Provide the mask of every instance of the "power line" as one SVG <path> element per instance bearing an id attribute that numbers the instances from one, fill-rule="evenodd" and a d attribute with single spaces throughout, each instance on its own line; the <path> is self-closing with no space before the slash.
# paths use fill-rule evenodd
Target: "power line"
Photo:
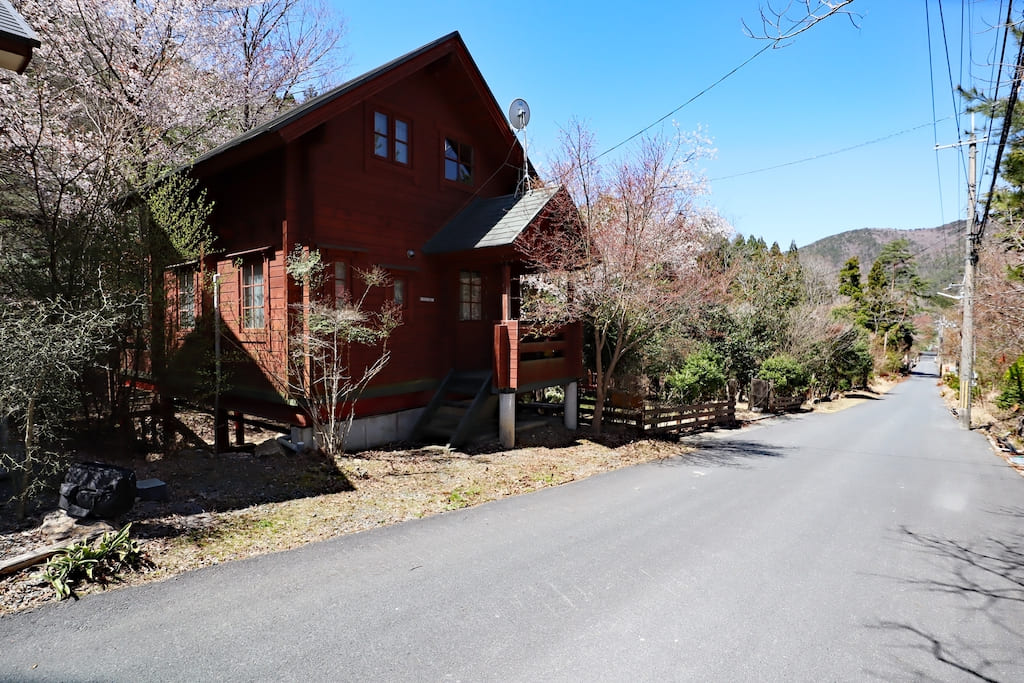
<path id="1" fill-rule="evenodd" d="M 978 227 L 976 240 L 980 242 L 983 237 L 990 211 L 996 183 L 998 176 L 998 171 L 1012 125 L 1013 112 L 1017 101 L 1022 78 L 1024 74 L 1024 39 L 1020 39 L 1019 48 L 1005 114 L 999 142 L 997 149 L 989 192 L 986 198 L 985 207 L 981 221 Z"/>
<path id="2" fill-rule="evenodd" d="M 593 160 L 594 161 L 622 146 L 664 121 L 715 87 L 734 74 L 769 49 L 775 46 L 777 42 L 773 41 L 768 43 L 767 45 L 724 75 L 716 81 L 699 92 L 688 100 L 649 125 L 608 149 L 595 156 Z"/>
<path id="3" fill-rule="evenodd" d="M 730 179 L 734 178 L 768 171 L 821 159 L 882 142 L 886 140 L 934 125 L 937 121 L 933 121 L 891 133 L 884 136 L 846 147 L 812 156 L 767 167 L 710 179 L 711 182 Z M 939 121 L 948 120 L 955 117 L 949 116 Z"/>
<path id="4" fill-rule="evenodd" d="M 931 103 L 932 109 L 932 124 L 935 159 L 936 163 L 937 185 L 939 197 L 940 219 L 945 225 L 944 206 L 944 200 L 942 186 L 941 166 L 938 152 L 937 119 L 937 112 L 935 94 L 935 87 L 931 33 L 930 12 L 928 8 L 928 0 L 925 0 L 926 26 Z"/>
<path id="5" fill-rule="evenodd" d="M 961 130 L 960 118 L 959 117 L 960 113 L 955 96 L 956 89 L 953 82 L 953 75 L 950 58 L 948 36 L 942 6 L 942 0 L 937 0 L 937 4 L 939 11 L 940 23 L 942 31 L 947 71 L 949 81 L 951 98 L 955 117 L 957 121 L 957 130 Z M 966 160 L 963 155 L 963 149 L 959 150 L 965 174 L 966 174 Z"/>
<path id="6" fill-rule="evenodd" d="M 994 114 L 995 104 L 998 100 L 1000 87 L 1002 79 L 1002 71 L 1005 65 L 1005 53 L 1008 42 L 1012 17 L 1013 2 L 1010 0 L 1007 10 L 1005 22 L 1003 26 L 1003 36 L 998 59 L 996 59 L 993 49 L 991 70 L 988 83 L 995 82 L 994 94 L 992 98 L 993 106 L 988 116 L 987 130 L 985 135 L 986 141 L 983 148 L 980 166 L 983 176 L 987 171 L 987 156 L 990 149 L 995 118 Z M 1003 0 L 1001 0 L 997 17 L 1002 16 Z"/>

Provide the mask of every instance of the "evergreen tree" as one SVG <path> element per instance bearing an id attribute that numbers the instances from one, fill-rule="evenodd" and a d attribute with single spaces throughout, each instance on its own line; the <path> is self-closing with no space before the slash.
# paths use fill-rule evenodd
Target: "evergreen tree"
<path id="1" fill-rule="evenodd" d="M 863 294 L 861 286 L 861 278 L 859 257 L 853 256 L 844 264 L 839 274 L 839 284 L 838 291 L 840 295 L 849 297 L 856 302 L 862 298 Z"/>

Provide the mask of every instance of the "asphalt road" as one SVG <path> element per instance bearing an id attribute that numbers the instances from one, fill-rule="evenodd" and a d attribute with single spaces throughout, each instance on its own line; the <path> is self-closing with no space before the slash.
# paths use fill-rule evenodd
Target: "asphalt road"
<path id="1" fill-rule="evenodd" d="M 695 438 L 705 446 L 693 456 L 622 470 L 557 488 L 268 556 L 197 571 L 163 583 L 111 592 L 0 619 L 0 680 L 387 680 L 690 680 L 697 681 L 1024 680 L 1024 480 L 992 453 L 982 435 L 962 431 L 937 398 L 936 377 L 920 373 L 880 398 L 835 414 L 782 418 L 755 428 Z"/>

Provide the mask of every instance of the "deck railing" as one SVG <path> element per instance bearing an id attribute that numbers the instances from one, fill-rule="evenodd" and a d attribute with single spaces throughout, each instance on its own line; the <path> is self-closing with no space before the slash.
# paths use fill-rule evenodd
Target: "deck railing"
<path id="1" fill-rule="evenodd" d="M 495 387 L 499 390 L 526 391 L 573 381 L 582 376 L 582 323 L 572 323 L 556 329 L 541 328 L 516 320 L 505 320 L 496 324 L 494 330 Z"/>

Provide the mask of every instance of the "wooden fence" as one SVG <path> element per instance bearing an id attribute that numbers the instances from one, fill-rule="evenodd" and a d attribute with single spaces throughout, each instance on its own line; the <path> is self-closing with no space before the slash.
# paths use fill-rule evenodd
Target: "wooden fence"
<path id="1" fill-rule="evenodd" d="M 800 409 L 804 401 L 804 397 L 800 396 L 792 397 L 776 397 L 774 394 L 769 397 L 768 406 L 768 412 L 777 413 L 795 411 Z"/>
<path id="2" fill-rule="evenodd" d="M 777 413 L 799 410 L 804 400 L 803 396 L 790 397 L 777 396 L 771 382 L 755 378 L 750 381 L 749 403 L 751 411 Z"/>
<path id="3" fill-rule="evenodd" d="M 638 396 L 612 392 L 606 401 L 603 411 L 603 424 L 620 425 L 632 428 L 642 435 L 659 436 L 671 434 L 676 435 L 698 431 L 718 426 L 732 426 L 736 424 L 735 402 L 731 401 L 710 402 L 691 405 L 668 405 Z M 579 418 L 581 422 L 592 420 L 596 403 L 596 394 L 591 391 L 582 391 L 579 395 Z"/>

